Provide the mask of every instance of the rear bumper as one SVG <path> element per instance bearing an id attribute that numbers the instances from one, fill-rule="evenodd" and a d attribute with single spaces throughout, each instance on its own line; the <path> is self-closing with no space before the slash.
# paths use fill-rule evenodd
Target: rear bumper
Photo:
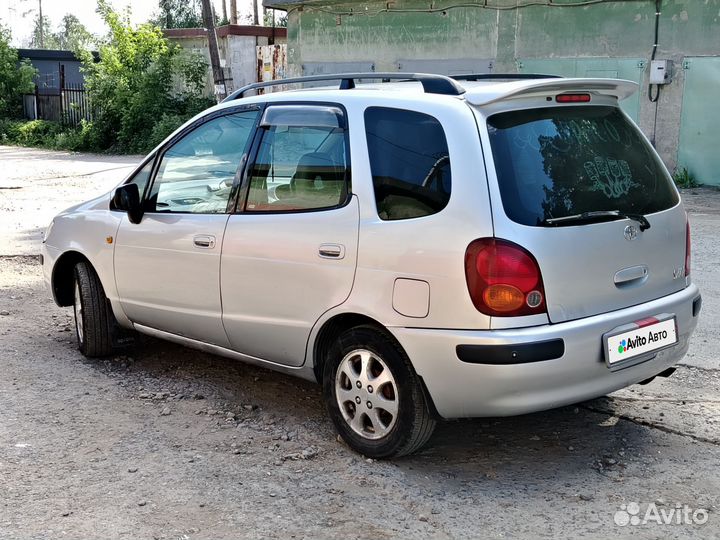
<path id="1" fill-rule="evenodd" d="M 446 418 L 482 416 L 509 416 L 553 408 L 594 398 L 655 376 L 678 362 L 687 352 L 690 337 L 697 324 L 700 293 L 695 284 L 678 293 L 636 306 L 571 322 L 511 330 L 477 331 L 398 328 L 389 328 L 404 348 L 418 373 L 422 377 L 439 414 Z M 658 313 L 673 313 L 677 322 L 678 342 L 675 346 L 658 352 L 643 362 L 612 372 L 606 365 L 603 353 L 602 336 L 614 328 Z M 498 353 L 489 356 L 490 361 L 483 362 L 480 352 L 491 345 Z M 536 351 L 530 344 L 540 344 Z M 522 351 L 513 357 L 514 350 Z"/>

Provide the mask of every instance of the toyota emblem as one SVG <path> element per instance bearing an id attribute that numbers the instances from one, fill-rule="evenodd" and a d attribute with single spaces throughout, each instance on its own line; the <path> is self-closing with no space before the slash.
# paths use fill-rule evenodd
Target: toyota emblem
<path id="1" fill-rule="evenodd" d="M 626 240 L 631 241 L 638 237 L 638 230 L 635 226 L 631 225 L 629 225 L 625 227 L 624 232 L 624 236 Z"/>

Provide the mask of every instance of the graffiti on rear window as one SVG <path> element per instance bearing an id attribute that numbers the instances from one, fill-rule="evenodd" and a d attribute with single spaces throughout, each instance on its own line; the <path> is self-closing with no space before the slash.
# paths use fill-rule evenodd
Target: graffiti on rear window
<path id="1" fill-rule="evenodd" d="M 631 188 L 640 185 L 633 181 L 632 175 L 629 164 L 626 160 L 618 160 L 602 157 L 595 157 L 594 160 L 589 160 L 584 163 L 584 167 L 585 171 L 593 183 L 592 191 L 602 191 L 605 196 L 611 199 L 617 199 L 627 194 Z"/>

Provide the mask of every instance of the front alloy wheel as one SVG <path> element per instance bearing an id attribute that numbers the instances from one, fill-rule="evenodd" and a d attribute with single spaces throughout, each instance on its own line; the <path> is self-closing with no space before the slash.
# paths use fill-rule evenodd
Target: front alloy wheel
<path id="1" fill-rule="evenodd" d="M 79 262 L 74 268 L 74 299 L 73 306 L 78 347 L 82 354 L 88 357 L 97 357 L 109 355 L 113 352 L 112 338 L 114 318 L 99 278 L 92 266 L 87 262 Z"/>
<path id="2" fill-rule="evenodd" d="M 76 280 L 74 290 L 74 309 L 75 323 L 77 335 L 78 343 L 82 344 L 84 340 L 84 323 L 82 303 L 79 284 Z"/>

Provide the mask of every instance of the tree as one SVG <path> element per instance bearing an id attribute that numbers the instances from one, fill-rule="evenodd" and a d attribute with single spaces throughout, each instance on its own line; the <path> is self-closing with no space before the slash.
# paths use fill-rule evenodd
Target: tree
<path id="1" fill-rule="evenodd" d="M 32 93 L 34 86 L 33 79 L 37 72 L 27 60 L 19 61 L 16 49 L 10 47 L 11 35 L 10 30 L 0 25 L 0 119 L 19 116 L 22 111 L 22 93 Z"/>
<path id="2" fill-rule="evenodd" d="M 198 0 L 158 0 L 159 11 L 151 21 L 154 24 L 162 28 L 170 29 L 173 28 L 202 28 L 203 24 L 200 1 Z"/>
<path id="3" fill-rule="evenodd" d="M 33 28 L 29 43 L 29 48 L 36 49 L 59 49 L 60 45 L 57 40 L 56 35 L 52 33 L 52 24 L 48 16 L 43 16 L 38 13 L 33 20 Z"/>
<path id="4" fill-rule="evenodd" d="M 86 50 L 78 53 L 82 58 L 88 92 L 93 110 L 93 145 L 99 149 L 110 149 L 133 152 L 146 152 L 185 120 L 214 103 L 203 95 L 208 68 L 204 58 L 198 53 L 192 54 L 183 52 L 180 47 L 169 44 L 157 26 L 145 24 L 135 27 L 130 23 L 129 14 L 121 16 L 111 8 L 107 0 L 98 0 L 98 12 L 111 30 L 107 40 L 99 44 L 99 61 L 95 62 L 90 52 Z"/>
<path id="5" fill-rule="evenodd" d="M 278 17 L 276 15 L 276 10 L 270 9 L 264 14 L 263 23 L 264 26 L 273 27 L 287 27 L 287 15 L 283 15 Z"/>
<path id="6" fill-rule="evenodd" d="M 67 14 L 63 17 L 57 32 L 52 31 L 52 23 L 49 17 L 42 16 L 42 25 L 39 13 L 35 18 L 33 30 L 29 44 L 30 48 L 37 48 L 67 50 L 76 51 L 80 49 L 85 49 L 93 46 L 95 38 L 79 20 L 74 14 Z"/>
<path id="7" fill-rule="evenodd" d="M 74 14 L 66 14 L 62 20 L 58 32 L 53 36 L 57 42 L 59 48 L 65 50 L 77 51 L 89 48 L 94 45 L 95 38 L 79 20 Z"/>

